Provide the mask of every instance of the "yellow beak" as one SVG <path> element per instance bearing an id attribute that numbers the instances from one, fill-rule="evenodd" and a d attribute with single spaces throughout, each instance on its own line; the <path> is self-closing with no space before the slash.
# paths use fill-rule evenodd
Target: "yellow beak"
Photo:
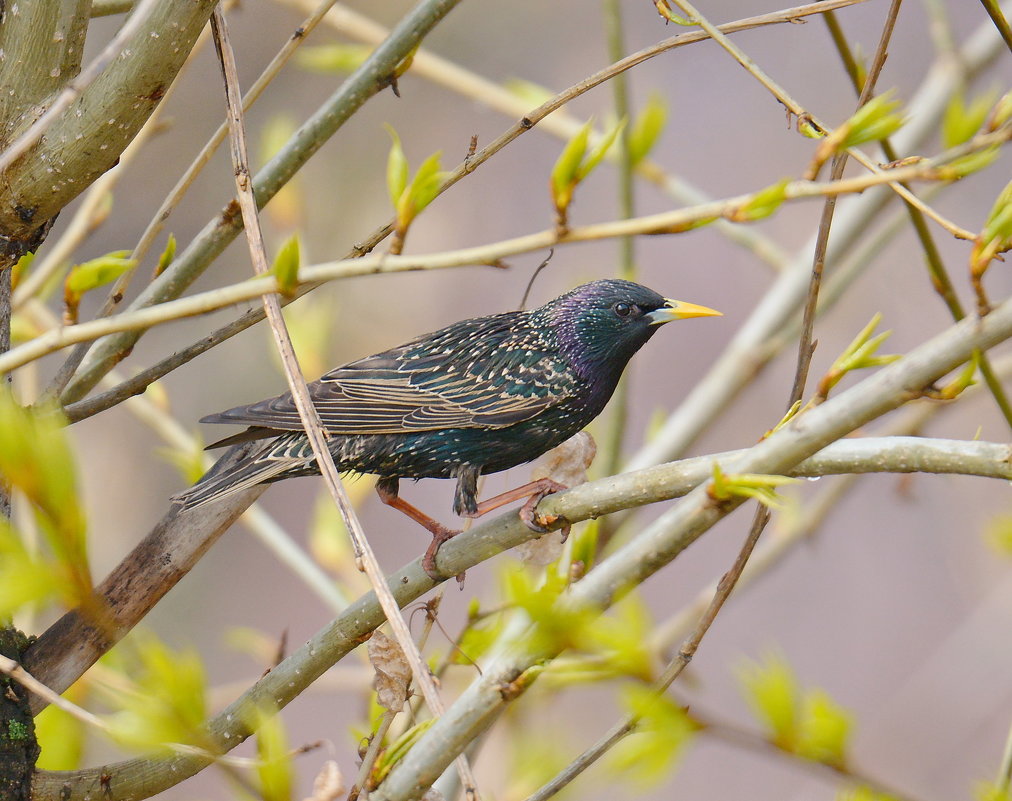
<path id="1" fill-rule="evenodd" d="M 651 324 L 663 324 L 671 321 L 696 317 L 717 316 L 722 316 L 722 313 L 710 308 L 686 302 L 666 298 L 664 307 L 656 310 L 647 315 L 651 320 Z"/>

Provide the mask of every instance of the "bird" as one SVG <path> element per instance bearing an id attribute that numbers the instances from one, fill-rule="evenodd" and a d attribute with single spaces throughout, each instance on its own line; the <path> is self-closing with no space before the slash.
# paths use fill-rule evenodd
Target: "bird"
<path id="1" fill-rule="evenodd" d="M 378 475 L 377 492 L 382 502 L 407 514 L 433 535 L 421 565 L 430 576 L 438 578 L 435 561 L 439 546 L 456 533 L 398 496 L 399 479 L 455 478 L 453 511 L 459 517 L 474 517 L 526 497 L 520 514 L 527 526 L 544 532 L 546 521 L 535 514 L 540 499 L 565 487 L 545 478 L 478 503 L 478 477 L 532 461 L 583 429 L 604 410 L 632 356 L 666 323 L 681 319 L 722 315 L 713 309 L 667 298 L 635 282 L 606 278 L 581 285 L 539 307 L 466 319 L 393 348 L 334 368 L 307 386 L 328 438 L 328 447 L 339 471 Z M 184 509 L 196 508 L 255 485 L 321 473 L 290 392 L 201 418 L 203 423 L 248 425 L 244 431 L 213 443 L 212 448 L 258 442 L 251 452 L 226 467 L 212 467 L 194 486 L 172 497 Z"/>

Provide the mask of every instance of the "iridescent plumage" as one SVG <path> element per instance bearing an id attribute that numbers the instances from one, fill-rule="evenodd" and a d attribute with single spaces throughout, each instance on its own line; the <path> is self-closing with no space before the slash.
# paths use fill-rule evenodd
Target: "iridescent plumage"
<path id="1" fill-rule="evenodd" d="M 308 385 L 339 470 L 380 475 L 382 490 L 395 496 L 398 478 L 458 478 L 454 507 L 456 514 L 473 514 L 476 509 L 475 486 L 478 477 L 530 461 L 581 430 L 603 410 L 631 356 L 656 332 L 659 322 L 718 313 L 711 310 L 664 299 L 652 290 L 624 280 L 601 280 L 581 286 L 538 308 L 465 320 L 392 349 L 336 368 Z M 238 463 L 217 473 L 213 468 L 201 481 L 175 498 L 189 509 L 253 485 L 319 472 L 290 393 L 204 417 L 202 422 L 247 424 L 249 428 L 210 447 L 262 440 L 264 444 Z"/>

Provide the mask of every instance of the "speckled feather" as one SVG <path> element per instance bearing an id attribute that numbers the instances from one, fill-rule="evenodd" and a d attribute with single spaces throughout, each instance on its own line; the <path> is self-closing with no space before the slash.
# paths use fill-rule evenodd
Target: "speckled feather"
<path id="1" fill-rule="evenodd" d="M 603 410 L 631 356 L 658 330 L 645 315 L 665 306 L 665 299 L 647 288 L 626 281 L 606 280 L 583 285 L 536 309 L 465 320 L 392 349 L 336 368 L 308 385 L 339 470 L 376 474 L 395 483 L 397 478 L 458 477 L 456 511 L 474 511 L 473 484 L 479 474 L 497 472 L 534 459 L 582 429 Z M 175 497 L 186 507 L 198 506 L 249 486 L 319 472 L 290 393 L 205 417 L 201 422 L 246 424 L 251 427 L 210 447 L 263 439 L 263 446 L 227 471 L 212 471 L 193 487 Z M 618 317 L 613 310 L 623 302 L 637 310 L 634 319 Z"/>

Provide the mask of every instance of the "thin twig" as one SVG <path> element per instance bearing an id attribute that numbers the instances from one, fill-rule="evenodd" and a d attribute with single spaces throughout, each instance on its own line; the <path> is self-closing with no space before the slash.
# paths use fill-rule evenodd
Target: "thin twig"
<path id="1" fill-rule="evenodd" d="M 0 671 L 14 679 L 28 690 L 41 698 L 45 699 L 47 703 L 57 707 L 77 719 L 103 732 L 108 733 L 109 728 L 105 721 L 63 697 L 36 679 L 16 661 L 0 654 Z"/>
<path id="2" fill-rule="evenodd" d="M 1001 35 L 1010 52 L 1012 52 L 1012 28 L 1007 21 L 997 0 L 980 0 L 983 6 L 997 29 Z"/>
<path id="3" fill-rule="evenodd" d="M 383 741 L 394 719 L 398 715 L 398 710 L 387 709 L 382 716 L 378 727 L 371 740 L 361 763 L 352 792 L 356 786 L 361 792 L 359 797 L 363 799 L 368 798 L 367 782 L 376 761 L 379 756 Z"/>
<path id="4" fill-rule="evenodd" d="M 371 583 L 394 633 L 411 667 L 414 678 L 434 716 L 441 715 L 444 709 L 431 675 L 412 638 L 408 627 L 392 594 L 341 481 L 340 476 L 328 447 L 323 427 L 300 369 L 276 293 L 263 296 L 264 305 L 299 416 L 328 489 L 347 526 L 356 555 Z M 232 157 L 235 168 L 237 191 L 252 260 L 257 274 L 270 273 L 249 170 L 241 99 L 238 84 L 238 74 L 223 15 L 217 6 L 211 17 L 212 29 L 225 81 Z M 470 798 L 477 798 L 476 786 L 466 757 L 460 756 L 457 765 Z"/>

